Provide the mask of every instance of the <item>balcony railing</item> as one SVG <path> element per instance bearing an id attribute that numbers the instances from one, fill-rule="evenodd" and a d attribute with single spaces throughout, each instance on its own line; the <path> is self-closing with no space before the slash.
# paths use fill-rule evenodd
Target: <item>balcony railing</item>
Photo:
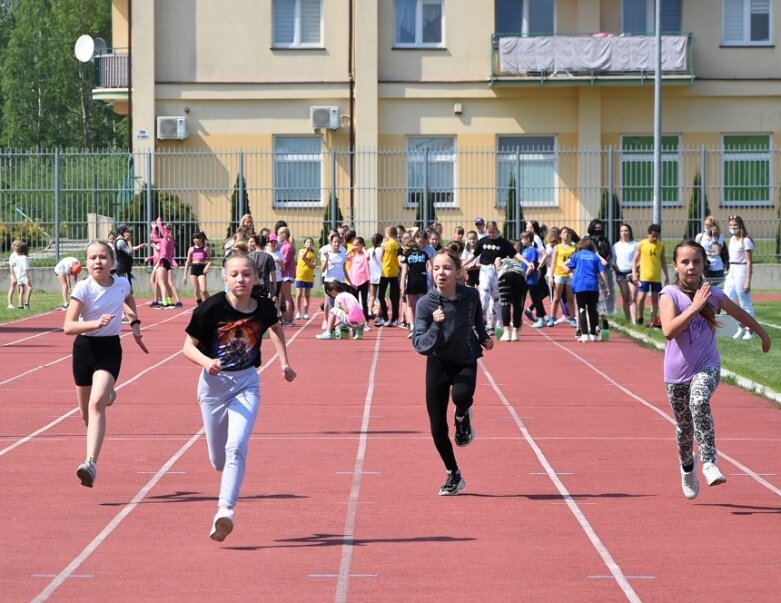
<path id="1" fill-rule="evenodd" d="M 637 35 L 597 33 L 591 34 L 540 36 L 523 36 L 503 34 L 492 34 L 491 68 L 490 85 L 537 83 L 544 85 L 550 83 L 575 83 L 579 81 L 593 84 L 600 80 L 635 82 L 653 78 L 656 62 L 656 43 L 654 35 Z M 694 73 L 692 56 L 693 34 L 662 35 L 662 76 L 665 80 L 694 81 Z"/>
<path id="2" fill-rule="evenodd" d="M 116 52 L 107 54 L 97 55 L 94 60 L 95 62 L 95 88 L 107 89 L 118 88 L 127 88 L 129 84 L 129 62 L 127 52 Z"/>

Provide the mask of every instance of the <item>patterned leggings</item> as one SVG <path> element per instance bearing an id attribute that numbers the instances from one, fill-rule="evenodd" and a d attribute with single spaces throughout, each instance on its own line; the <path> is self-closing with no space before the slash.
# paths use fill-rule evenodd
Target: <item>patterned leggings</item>
<path id="1" fill-rule="evenodd" d="M 710 406 L 710 400 L 720 381 L 720 370 L 715 368 L 704 368 L 693 376 L 690 382 L 684 383 L 665 383 L 666 387 L 668 398 L 676 419 L 676 434 L 681 464 L 686 466 L 691 462 L 693 447 L 693 438 L 696 437 L 700 452 L 701 463 L 715 462 L 716 456 L 714 424 Z"/>

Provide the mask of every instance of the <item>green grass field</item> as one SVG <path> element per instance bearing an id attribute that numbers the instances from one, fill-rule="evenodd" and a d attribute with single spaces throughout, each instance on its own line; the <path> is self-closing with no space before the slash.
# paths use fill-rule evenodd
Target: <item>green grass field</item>
<path id="1" fill-rule="evenodd" d="M 760 340 L 756 338 L 750 341 L 736 341 L 726 337 L 718 337 L 718 346 L 722 356 L 723 367 L 741 376 L 756 382 L 776 392 L 781 392 L 781 373 L 778 369 L 781 364 L 781 304 L 777 302 L 761 302 L 754 305 L 757 320 L 763 325 L 773 341 L 773 345 L 767 354 L 762 353 Z M 660 343 L 664 343 L 664 338 L 660 329 L 650 329 L 644 326 L 632 325 L 616 314 L 613 320 L 625 328 L 650 337 Z"/>
<path id="2" fill-rule="evenodd" d="M 781 392 L 781 373 L 778 369 L 781 364 L 781 303 L 775 302 L 754 303 L 757 319 L 762 323 L 773 340 L 773 346 L 768 354 L 763 354 L 758 337 L 749 342 L 735 341 L 730 338 L 719 338 L 718 342 L 724 368 L 760 384 L 776 392 Z M 33 292 L 31 300 L 31 310 L 6 309 L 5 301 L 0 306 L 0 324 L 16 319 L 57 309 L 62 304 L 59 293 Z M 618 313 L 612 320 L 628 329 L 649 336 L 659 343 L 664 343 L 664 338 L 660 330 L 628 324 Z M 183 291 L 182 298 L 193 297 L 191 292 Z M 139 297 L 145 297 L 143 291 Z"/>

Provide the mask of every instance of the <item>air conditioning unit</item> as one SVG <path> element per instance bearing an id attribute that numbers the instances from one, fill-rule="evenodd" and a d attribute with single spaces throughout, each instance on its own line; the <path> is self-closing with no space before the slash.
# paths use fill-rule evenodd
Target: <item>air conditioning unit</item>
<path id="1" fill-rule="evenodd" d="M 314 129 L 338 129 L 340 126 L 340 121 L 339 106 L 310 106 L 310 117 L 311 127 Z"/>
<path id="2" fill-rule="evenodd" d="M 185 140 L 189 135 L 186 119 L 184 116 L 157 116 L 157 138 L 160 140 Z"/>

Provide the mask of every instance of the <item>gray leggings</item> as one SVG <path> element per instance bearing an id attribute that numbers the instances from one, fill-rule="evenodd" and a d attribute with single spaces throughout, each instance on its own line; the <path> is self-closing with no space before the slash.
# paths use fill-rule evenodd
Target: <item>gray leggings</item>
<path id="1" fill-rule="evenodd" d="M 676 418 L 676 435 L 681 465 L 687 465 L 692 462 L 693 440 L 696 436 L 702 463 L 715 462 L 716 456 L 714 423 L 710 406 L 710 400 L 720 382 L 720 369 L 709 367 L 698 371 L 688 383 L 665 383 L 668 399 Z"/>

